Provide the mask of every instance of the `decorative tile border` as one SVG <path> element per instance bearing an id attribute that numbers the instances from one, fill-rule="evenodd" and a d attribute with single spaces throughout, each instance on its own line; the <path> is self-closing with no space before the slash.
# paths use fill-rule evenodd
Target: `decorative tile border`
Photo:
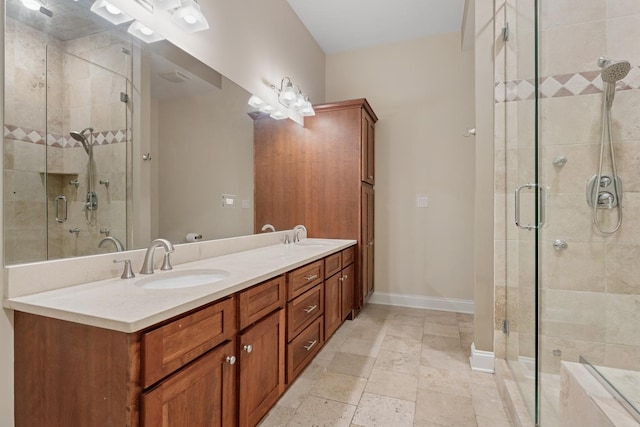
<path id="1" fill-rule="evenodd" d="M 6 124 L 4 127 L 4 138 L 42 145 L 45 145 L 45 133 L 41 131 Z M 100 132 L 94 132 L 93 134 L 95 145 L 104 145 L 127 142 L 127 129 L 120 130 L 111 130 Z M 61 148 L 70 148 L 81 147 L 81 143 L 75 140 L 70 135 L 63 135 L 50 133 L 46 135 L 46 145 Z"/>
<path id="2" fill-rule="evenodd" d="M 539 87 L 540 93 L 540 98 L 551 98 L 592 94 L 602 92 L 603 83 L 601 77 L 600 71 L 589 71 L 572 74 L 564 74 L 545 77 L 541 78 Z M 534 99 L 535 95 L 535 79 L 529 79 L 527 80 L 514 80 L 495 83 L 495 103 L 499 103 Z M 628 75 L 616 85 L 617 90 L 627 90 L 640 89 L 640 66 L 632 67 Z"/>

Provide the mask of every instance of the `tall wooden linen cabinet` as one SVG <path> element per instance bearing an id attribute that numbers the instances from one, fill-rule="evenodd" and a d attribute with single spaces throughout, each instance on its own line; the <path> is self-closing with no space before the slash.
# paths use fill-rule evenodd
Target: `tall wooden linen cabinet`
<path id="1" fill-rule="evenodd" d="M 305 118 L 305 127 L 288 120 L 277 121 L 267 117 L 257 117 L 254 123 L 254 191 L 255 209 L 254 224 L 255 232 L 259 234 L 264 224 L 272 224 L 277 230 L 290 229 L 299 224 L 305 224 L 309 237 L 352 239 L 357 240 L 356 275 L 353 309 L 358 310 L 363 307 L 374 288 L 374 240 L 375 124 L 377 117 L 365 98 L 313 106 L 317 115 Z"/>

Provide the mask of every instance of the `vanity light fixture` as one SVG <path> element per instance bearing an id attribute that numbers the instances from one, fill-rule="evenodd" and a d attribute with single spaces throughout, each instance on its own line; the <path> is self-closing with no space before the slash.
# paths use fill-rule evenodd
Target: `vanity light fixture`
<path id="1" fill-rule="evenodd" d="M 251 107 L 259 109 L 260 108 L 264 105 L 265 105 L 265 102 L 261 99 L 258 97 L 254 95 L 252 95 L 249 100 L 248 103 Z"/>
<path id="2" fill-rule="evenodd" d="M 279 110 L 277 110 L 270 114 L 270 117 L 276 120 L 281 120 L 287 118 L 288 116 L 281 111 Z"/>
<path id="3" fill-rule="evenodd" d="M 133 20 L 133 18 L 122 12 L 119 8 L 105 0 L 96 0 L 91 6 L 90 10 L 115 25 L 117 25 Z"/>
<path id="4" fill-rule="evenodd" d="M 267 114 L 270 114 L 277 110 L 276 109 L 276 108 L 269 104 L 265 104 L 259 108 L 259 110 Z"/>
<path id="5" fill-rule="evenodd" d="M 128 27 L 127 32 L 133 35 L 143 41 L 147 43 L 152 43 L 164 39 L 164 37 L 155 32 L 140 22 L 136 20 Z"/>
<path id="6" fill-rule="evenodd" d="M 277 94 L 279 103 L 303 116 L 311 116 L 316 115 L 308 96 L 302 92 L 300 88 L 294 85 L 292 81 L 289 77 L 285 77 L 281 80 L 280 89 L 274 85 L 270 86 Z"/>
<path id="7" fill-rule="evenodd" d="M 288 108 L 296 99 L 299 92 L 299 88 L 294 87 L 292 80 L 288 77 L 284 77 L 281 81 L 280 88 L 272 85 L 272 89 L 276 91 L 278 95 L 278 101 L 283 105 Z"/>
<path id="8" fill-rule="evenodd" d="M 199 4 L 194 0 L 182 0 L 180 6 L 174 12 L 172 16 L 172 20 L 174 24 L 186 32 L 191 33 L 208 29 L 209 25 L 204 15 L 201 11 Z"/>
<path id="9" fill-rule="evenodd" d="M 299 114 L 306 117 L 311 116 L 315 116 L 315 111 L 308 97 L 309 96 L 305 96 L 305 101 L 304 106 L 299 109 L 298 110 Z"/>

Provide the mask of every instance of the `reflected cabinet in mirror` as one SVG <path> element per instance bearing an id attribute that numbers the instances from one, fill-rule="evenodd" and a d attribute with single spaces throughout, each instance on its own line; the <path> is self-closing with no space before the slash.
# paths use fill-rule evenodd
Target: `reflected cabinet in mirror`
<path id="1" fill-rule="evenodd" d="M 190 232 L 209 240 L 253 233 L 253 122 L 247 111 L 248 92 L 165 40 L 149 45 L 132 40 L 126 32 L 127 23 L 116 26 L 89 11 L 93 1 L 48 0 L 45 10 L 27 10 L 19 0 L 6 0 L 5 26 L 4 137 L 4 227 L 5 265 L 103 253 L 117 250 L 146 247 L 151 240 L 160 236 L 182 244 Z M 144 199 L 147 209 L 133 209 L 139 198 Z"/>

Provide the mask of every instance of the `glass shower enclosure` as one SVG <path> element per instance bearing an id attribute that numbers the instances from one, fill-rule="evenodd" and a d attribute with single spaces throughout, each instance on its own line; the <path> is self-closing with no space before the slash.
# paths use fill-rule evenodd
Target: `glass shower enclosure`
<path id="1" fill-rule="evenodd" d="M 561 426 L 560 395 L 561 362 L 587 362 L 594 366 L 601 380 L 620 392 L 620 398 L 636 416 L 640 408 L 640 268 L 640 81 L 640 3 L 612 0 L 511 0 L 495 2 L 496 65 L 495 72 L 496 188 L 496 335 L 504 340 L 503 348 L 496 348 L 497 355 L 505 357 L 534 421 L 541 426 Z M 610 114 L 612 151 L 610 147 L 605 117 Z M 611 65 L 619 66 L 615 71 L 606 68 Z M 619 207 L 622 213 L 618 230 Z"/>

